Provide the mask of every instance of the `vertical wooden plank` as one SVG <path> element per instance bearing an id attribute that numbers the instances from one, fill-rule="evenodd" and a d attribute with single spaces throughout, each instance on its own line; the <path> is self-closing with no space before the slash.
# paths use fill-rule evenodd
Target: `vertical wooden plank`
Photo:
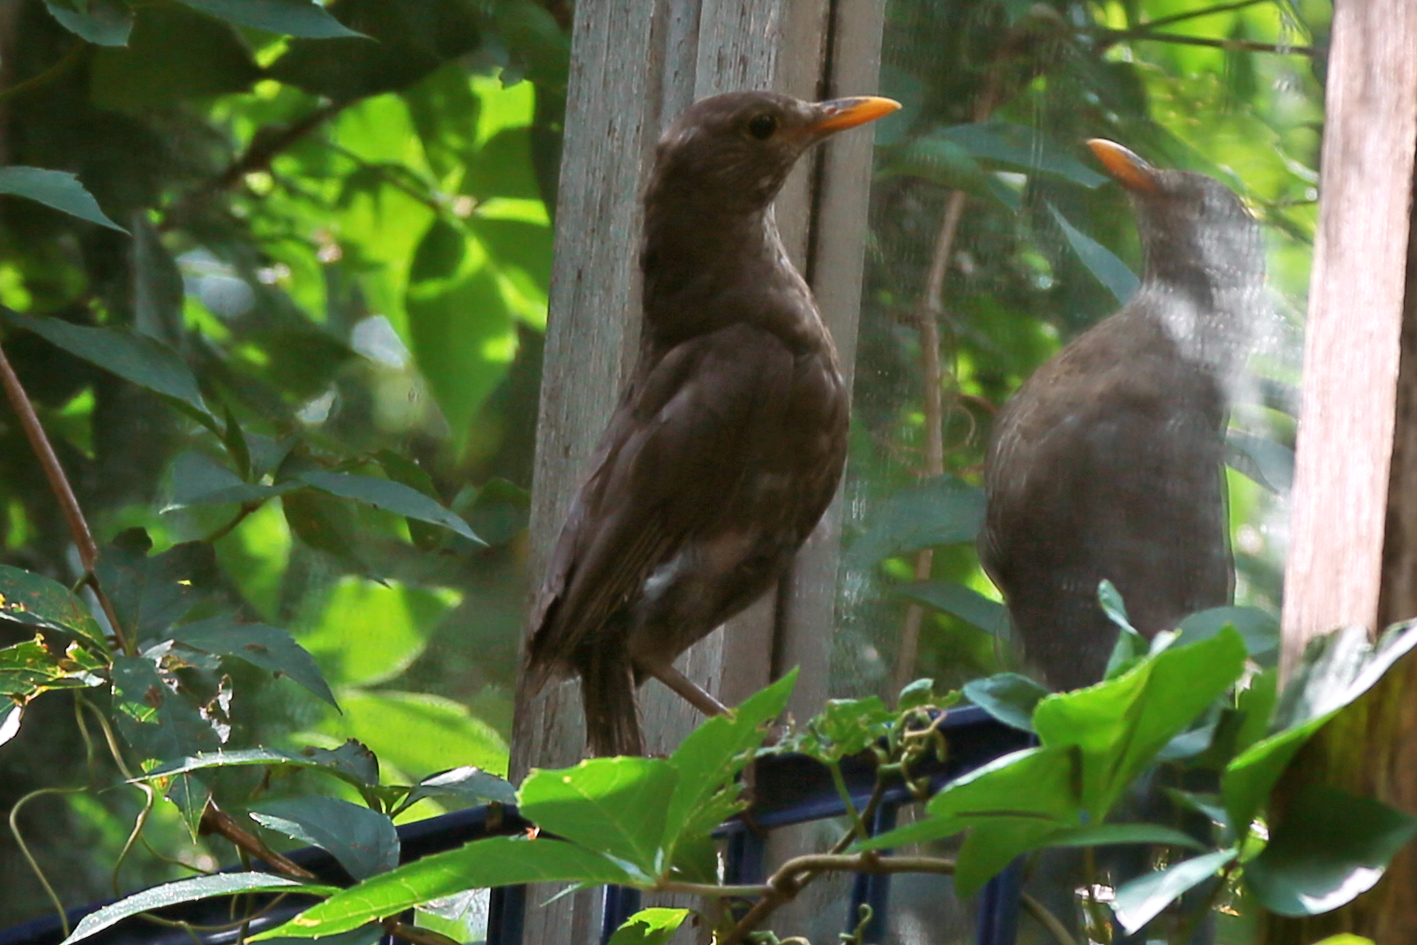
<path id="1" fill-rule="evenodd" d="M 1294 501 L 1294 541 L 1286 574 L 1283 666 L 1291 672 L 1309 638 L 1341 624 L 1359 623 L 1370 628 L 1417 615 L 1417 447 L 1412 423 L 1417 419 L 1417 228 L 1412 201 L 1417 112 L 1417 6 L 1405 0 L 1336 4 L 1329 64 L 1319 230 L 1312 277 Z M 1285 774 L 1275 811 L 1282 820 L 1284 800 L 1309 783 L 1321 783 L 1378 799 L 1409 812 L 1417 812 L 1417 705 L 1412 698 L 1417 662 L 1402 662 L 1366 697 L 1322 730 Z M 1344 931 L 1393 945 L 1417 945 L 1417 854 L 1409 847 L 1398 855 L 1377 887 L 1336 912 L 1305 919 L 1269 919 L 1261 939 L 1270 945 L 1298 945 Z"/>
<path id="2" fill-rule="evenodd" d="M 1286 569 L 1283 667 L 1291 671 L 1309 638 L 1348 622 L 1374 626 L 1378 614 L 1391 447 L 1393 439 L 1409 203 L 1417 119 L 1417 6 L 1406 0 L 1335 4 L 1328 72 L 1326 128 L 1322 156 L 1321 205 L 1311 284 L 1294 494 L 1293 541 Z"/>

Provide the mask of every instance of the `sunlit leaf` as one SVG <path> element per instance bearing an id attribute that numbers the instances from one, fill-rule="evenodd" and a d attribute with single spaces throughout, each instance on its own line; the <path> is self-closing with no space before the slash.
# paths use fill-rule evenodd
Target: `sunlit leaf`
<path id="1" fill-rule="evenodd" d="M 222 873 L 182 880 L 148 889 L 106 906 L 84 917 L 61 945 L 69 945 L 109 928 L 125 918 L 169 906 L 224 895 L 233 895 L 238 893 L 271 891 L 288 893 L 297 892 L 324 894 L 336 891 L 333 887 L 304 884 L 298 881 L 267 873 L 246 872 L 242 873 Z"/>
<path id="2" fill-rule="evenodd" d="M 504 779 L 488 773 L 474 766 L 465 765 L 425 777 L 416 784 L 408 799 L 408 806 L 424 797 L 450 798 L 469 805 L 478 805 L 490 802 L 516 803 L 516 789 Z"/>
<path id="3" fill-rule="evenodd" d="M 682 908 L 667 908 L 659 907 L 640 910 L 625 921 L 610 939 L 608 945 L 667 945 L 690 914 L 690 910 Z"/>
<path id="4" fill-rule="evenodd" d="M 1162 871 L 1149 874 L 1122 885 L 1116 892 L 1113 908 L 1119 922 L 1128 933 L 1135 932 L 1158 915 L 1171 903 L 1188 891 L 1213 876 L 1236 857 L 1236 850 L 1226 849 L 1185 860 Z"/>

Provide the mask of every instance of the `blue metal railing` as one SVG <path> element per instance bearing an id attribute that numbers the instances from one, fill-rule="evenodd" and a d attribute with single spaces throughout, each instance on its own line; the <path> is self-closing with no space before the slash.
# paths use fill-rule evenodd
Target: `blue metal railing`
<path id="1" fill-rule="evenodd" d="M 753 801 L 748 815 L 725 823 L 718 833 L 725 842 L 725 878 L 732 884 L 752 884 L 765 880 L 764 846 L 767 832 L 777 828 L 845 815 L 845 807 L 827 769 L 816 761 L 798 754 L 761 758 L 755 771 Z M 997 757 L 1030 745 L 1029 735 L 999 723 L 977 708 L 952 709 L 940 725 L 947 739 L 949 758 L 920 764 L 912 774 L 930 779 L 932 791 Z M 512 806 L 475 808 L 400 826 L 401 861 L 408 862 L 485 837 L 518 834 L 532 826 Z M 1017 926 L 1019 879 L 1017 868 L 1011 868 L 986 886 L 978 900 L 977 945 L 1013 945 Z M 870 906 L 873 916 L 865 941 L 880 942 L 889 914 L 890 876 L 879 874 L 857 874 L 841 926 L 849 932 L 856 927 L 862 903 Z M 492 890 L 486 945 L 536 945 L 523 940 L 527 887 L 504 887 Z M 192 945 L 188 932 L 133 918 L 89 939 L 95 945 Z M 58 945 L 63 936 L 57 916 L 47 916 L 0 932 L 0 945 Z M 638 890 L 608 886 L 604 892 L 601 942 L 641 906 Z M 310 847 L 287 854 L 293 861 L 317 874 L 321 882 L 347 886 L 353 881 L 324 849 Z M 877 771 L 867 759 L 845 759 L 841 767 L 847 790 L 859 810 L 875 789 Z M 218 925 L 230 919 L 227 901 L 187 903 L 164 911 L 163 916 L 195 925 Z M 905 783 L 889 784 L 870 826 L 873 835 L 893 828 L 899 807 L 915 801 Z M 265 915 L 271 921 L 282 921 L 312 904 L 309 898 L 285 897 Z M 220 945 L 235 938 L 235 932 L 202 936 L 207 945 Z M 105 902 L 69 911 L 70 925 Z"/>

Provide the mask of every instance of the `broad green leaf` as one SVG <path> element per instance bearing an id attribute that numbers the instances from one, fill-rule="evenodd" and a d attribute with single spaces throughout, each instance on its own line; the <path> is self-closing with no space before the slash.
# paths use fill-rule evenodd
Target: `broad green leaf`
<path id="1" fill-rule="evenodd" d="M 499 776 L 505 776 L 508 763 L 508 746 L 496 730 L 470 712 L 466 705 L 433 695 L 385 690 L 374 692 L 347 690 L 340 695 L 343 716 L 328 719 L 321 729 L 339 737 L 359 737 L 384 761 L 415 777 L 425 772 L 445 770 L 461 763 L 469 763 Z"/>
<path id="2" fill-rule="evenodd" d="M 989 821 L 1029 822 L 1038 826 L 1038 830 L 1028 832 L 1028 844 L 1053 832 L 1080 826 L 1080 804 L 1075 791 L 1077 752 L 1071 747 L 1028 748 L 1000 757 L 950 783 L 925 806 L 930 816 L 854 845 L 853 850 L 882 849 L 944 838 Z"/>
<path id="3" fill-rule="evenodd" d="M 163 761 L 190 756 L 199 752 L 216 750 L 222 744 L 213 722 L 203 717 L 197 706 L 168 685 L 150 658 L 115 656 L 112 672 L 114 700 L 118 726 L 125 738 L 143 758 Z"/>
<path id="4" fill-rule="evenodd" d="M 973 680 L 964 686 L 962 692 L 965 697 L 1003 723 L 1025 731 L 1033 731 L 1032 714 L 1039 701 L 1049 694 L 1049 690 L 1031 679 L 1015 673 L 1003 673 L 982 679 Z"/>
<path id="5" fill-rule="evenodd" d="M 429 497 L 399 482 L 370 476 L 336 472 L 304 472 L 297 477 L 300 481 L 336 496 L 345 498 L 431 524 L 441 525 L 478 544 L 483 544 L 461 518 Z"/>
<path id="6" fill-rule="evenodd" d="M 311 655 L 285 631 L 260 623 L 239 624 L 229 614 L 182 626 L 172 631 L 173 639 L 184 645 L 210 654 L 236 657 L 273 673 L 286 676 L 329 704 L 338 706 L 334 696 Z"/>
<path id="7" fill-rule="evenodd" d="M 676 768 L 667 760 L 630 757 L 589 759 L 569 769 L 547 770 L 534 769 L 523 782 L 518 793 L 521 814 L 543 829 L 612 858 L 632 869 L 643 882 L 662 871 L 668 810 L 679 776 Z"/>
<path id="8" fill-rule="evenodd" d="M 648 908 L 640 911 L 625 921 L 610 939 L 608 945 L 667 945 L 690 914 L 690 910 L 681 908 Z"/>
<path id="9" fill-rule="evenodd" d="M 47 577 L 21 569 L 0 565 L 0 617 L 25 625 L 66 633 L 92 644 L 102 652 L 109 651 L 102 630 L 86 606 L 69 589 Z"/>
<path id="10" fill-rule="evenodd" d="M 1188 616 L 1180 622 L 1181 641 L 1185 643 L 1193 642 L 1213 636 L 1226 626 L 1233 626 L 1244 638 L 1250 657 L 1257 660 L 1273 659 L 1279 647 L 1279 622 L 1275 615 L 1254 607 L 1219 607 L 1198 612 Z"/>
<path id="11" fill-rule="evenodd" d="M 287 766 L 323 769 L 360 789 L 378 782 L 377 762 L 367 748 L 352 741 L 335 750 L 307 749 L 299 753 L 267 748 L 201 753 L 172 760 L 150 770 L 137 780 L 150 780 L 219 767 L 260 765 Z"/>
<path id="12" fill-rule="evenodd" d="M 362 574 L 377 576 L 374 570 L 361 552 L 359 524 L 355 509 L 348 502 L 313 488 L 300 488 L 281 495 L 282 508 L 291 532 L 309 547 L 329 554 L 348 569 Z"/>
<path id="13" fill-rule="evenodd" d="M 1082 847 L 1132 843 L 1166 845 L 1194 849 L 1203 849 L 1202 844 L 1184 832 L 1158 824 L 1146 823 L 1107 823 L 1064 829 L 1049 835 L 1042 845 L 1049 847 Z"/>
<path id="14" fill-rule="evenodd" d="M 1073 226 L 1052 204 L 1048 203 L 1048 209 L 1063 233 L 1065 238 L 1083 264 L 1119 302 L 1125 302 L 1134 295 L 1140 283 L 1134 273 L 1108 249 Z"/>
<path id="15" fill-rule="evenodd" d="M 95 572 L 124 628 L 141 640 L 162 638 L 173 623 L 185 616 L 219 580 L 214 553 L 210 545 L 199 541 L 178 544 L 159 555 L 148 558 L 151 542 L 141 529 L 132 529 L 119 534 L 112 544 L 101 548 Z"/>
<path id="16" fill-rule="evenodd" d="M 1417 819 L 1375 800 L 1356 796 L 1317 783 L 1305 786 L 1285 808 L 1284 815 L 1260 854 L 1245 864 L 1244 881 L 1269 911 L 1286 916 L 1317 915 L 1341 907 L 1377 883 L 1395 853 L 1417 833 Z"/>
<path id="17" fill-rule="evenodd" d="M 128 232 L 104 214 L 92 196 L 79 181 L 74 174 L 26 166 L 0 167 L 0 194 L 10 194 L 35 201 L 75 217 L 125 233 Z M 6 313 L 12 316 L 18 313 Z"/>
<path id="18" fill-rule="evenodd" d="M 346 27 L 328 13 L 324 7 L 310 0 L 178 0 L 189 7 L 233 23 L 284 35 L 314 39 L 337 37 L 355 37 L 363 35 Z"/>
<path id="19" fill-rule="evenodd" d="M 1397 660 L 1417 645 L 1417 624 L 1403 624 L 1388 630 L 1375 648 L 1369 644 L 1366 630 L 1360 625 L 1339 630 L 1311 643 L 1302 665 L 1282 695 L 1275 723 L 1285 727 L 1252 745 L 1228 764 L 1222 778 L 1222 794 L 1232 827 L 1238 832 L 1245 832 L 1290 761 L 1307 740 L 1343 708 L 1370 689 Z"/>
<path id="20" fill-rule="evenodd" d="M 1068 149 L 1061 147 L 1035 128 L 1000 121 L 955 125 L 938 132 L 942 137 L 960 146 L 974 159 L 992 161 L 1027 172 L 1055 177 L 1091 188 L 1106 182 L 1107 178 L 1090 169 L 1075 158 Z"/>
<path id="21" fill-rule="evenodd" d="M 214 431 L 219 428 L 203 400 L 194 374 L 174 351 L 154 339 L 122 329 L 76 325 L 58 318 L 32 318 L 0 305 L 0 315 L 12 325 L 31 331 L 73 355 L 98 366 L 130 382 L 168 398 L 170 402 Z"/>
<path id="22" fill-rule="evenodd" d="M 138 115 L 180 103 L 245 91 L 261 76 L 261 70 L 253 60 L 248 44 L 231 25 L 174 4 L 144 5 L 125 47 L 103 47 L 94 52 L 87 70 L 90 101 L 100 109 L 123 111 Z"/>
<path id="23" fill-rule="evenodd" d="M 1011 630 L 1006 606 L 962 584 L 942 581 L 925 581 L 896 586 L 890 590 L 893 594 L 932 609 L 952 615 L 1003 640 L 1009 639 Z"/>
<path id="24" fill-rule="evenodd" d="M 1245 716 L 1237 733 L 1233 750 L 1237 754 L 1243 752 L 1264 737 L 1268 731 L 1278 696 L 1278 667 L 1273 667 L 1252 677 L 1249 687 L 1239 693 L 1237 700 L 1237 709 Z"/>
<path id="25" fill-rule="evenodd" d="M 1292 486 L 1294 470 L 1294 450 L 1269 438 L 1232 428 L 1226 433 L 1227 463 L 1269 491 L 1280 494 L 1287 494 Z"/>
<path id="26" fill-rule="evenodd" d="M 333 887 L 305 884 L 273 874 L 254 872 L 224 873 L 187 879 L 150 888 L 104 907 L 84 917 L 61 945 L 70 945 L 111 927 L 125 918 L 168 906 L 218 896 L 249 892 L 296 892 L 322 895 L 337 891 Z"/>
<path id="27" fill-rule="evenodd" d="M 174 460 L 171 473 L 172 493 L 170 501 L 162 508 L 163 513 L 189 507 L 254 502 L 261 502 L 299 487 L 299 483 L 289 481 L 274 485 L 244 482 L 238 475 L 205 454 L 197 451 L 188 451 L 181 454 Z"/>
<path id="28" fill-rule="evenodd" d="M 416 784 L 407 801 L 408 806 L 420 799 L 432 797 L 452 798 L 470 805 L 484 804 L 489 802 L 516 803 L 516 789 L 504 779 L 488 773 L 474 766 L 465 765 L 425 777 Z"/>
<path id="29" fill-rule="evenodd" d="M 352 930 L 371 920 L 379 920 L 420 904 L 469 889 L 537 882 L 571 882 L 593 884 L 628 884 L 632 877 L 611 859 L 562 840 L 495 837 L 470 843 L 458 849 L 428 856 L 339 892 L 283 925 L 253 937 L 253 941 L 277 938 L 315 938 Z"/>
<path id="30" fill-rule="evenodd" d="M 399 863 L 400 841 L 394 826 L 388 815 L 339 799 L 315 795 L 264 802 L 251 811 L 251 817 L 263 826 L 305 843 L 317 845 L 332 854 L 354 879 L 362 879 L 394 869 Z"/>
<path id="31" fill-rule="evenodd" d="M 1113 910 L 1119 922 L 1128 933 L 1135 932 L 1153 919 L 1171 903 L 1191 889 L 1215 875 L 1221 869 L 1236 858 L 1236 850 L 1228 849 L 1206 854 L 1183 861 L 1163 871 L 1152 873 L 1126 883 L 1116 890 Z"/>
<path id="32" fill-rule="evenodd" d="M 332 588 L 313 627 L 299 634 L 301 644 L 312 654 L 335 687 L 371 686 L 395 679 L 423 653 L 438 626 L 461 600 L 457 591 L 411 587 L 392 581 L 383 584 L 347 575 Z"/>
<path id="33" fill-rule="evenodd" d="M 134 19 L 133 11 L 124 0 L 84 0 L 80 3 L 62 0 L 46 0 L 46 6 L 51 14 L 62 26 L 88 42 L 106 46 L 126 46 Z"/>
<path id="34" fill-rule="evenodd" d="M 680 837 L 694 832 L 712 830 L 721 820 L 717 806 L 710 813 L 714 815 L 705 820 L 705 806 L 724 789 L 733 787 L 733 780 L 761 744 L 767 728 L 784 710 L 797 678 L 795 666 L 789 673 L 747 699 L 727 715 L 707 719 L 685 738 L 668 761 L 679 774 L 667 809 L 666 830 L 662 842 L 665 849 L 674 848 Z"/>
<path id="35" fill-rule="evenodd" d="M 1039 702 L 1032 719 L 1043 746 L 1077 745 L 1082 751 L 1082 803 L 1092 817 L 1101 819 L 1133 779 L 1169 741 L 1185 729 L 1242 675 L 1246 656 L 1244 643 L 1236 631 L 1227 628 L 1215 637 L 1188 646 L 1174 647 L 1148 657 L 1126 673 L 1085 689 L 1052 695 Z"/>
<path id="36" fill-rule="evenodd" d="M 849 566 L 859 569 L 869 568 L 885 558 L 926 547 L 974 541 L 983 523 L 984 498 L 982 489 L 953 476 L 943 476 L 904 488 L 887 500 L 877 512 L 867 531 L 854 542 L 847 554 Z"/>

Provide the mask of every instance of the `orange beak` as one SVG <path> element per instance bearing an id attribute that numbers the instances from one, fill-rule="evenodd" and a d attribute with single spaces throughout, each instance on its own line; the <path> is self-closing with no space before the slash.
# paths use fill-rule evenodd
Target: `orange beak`
<path id="1" fill-rule="evenodd" d="M 1140 193 L 1155 193 L 1159 188 L 1152 165 L 1125 147 L 1105 139 L 1090 139 L 1087 144 L 1110 175 L 1128 190 Z"/>
<path id="2" fill-rule="evenodd" d="M 838 99 L 817 103 L 823 117 L 805 130 L 815 135 L 830 134 L 866 123 L 889 114 L 901 108 L 900 103 L 884 97 L 863 96 Z"/>

